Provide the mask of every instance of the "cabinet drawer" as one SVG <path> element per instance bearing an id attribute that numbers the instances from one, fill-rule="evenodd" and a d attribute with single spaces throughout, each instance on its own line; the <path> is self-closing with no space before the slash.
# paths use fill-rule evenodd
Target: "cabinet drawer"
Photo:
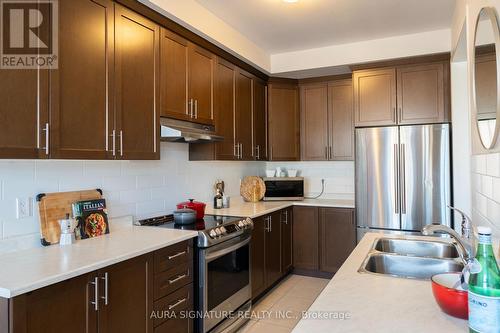
<path id="1" fill-rule="evenodd" d="M 162 298 L 154 302 L 153 309 L 156 316 L 153 320 L 154 327 L 156 327 L 155 332 L 159 329 L 159 332 L 166 332 L 164 328 L 178 327 L 178 321 L 183 322 L 186 313 L 180 313 L 183 311 L 189 311 L 193 309 L 193 285 L 192 283 L 185 286 L 169 295 Z M 184 332 L 181 330 L 177 330 L 173 329 L 169 332 Z M 171 321 L 173 323 L 166 324 Z M 192 319 L 188 320 L 192 322 Z M 157 327 L 161 325 L 162 327 Z"/>
<path id="2" fill-rule="evenodd" d="M 189 283 L 193 282 L 193 261 L 187 262 L 169 270 L 155 275 L 154 280 L 154 299 L 157 299 L 167 295 L 172 292 Z"/>
<path id="3" fill-rule="evenodd" d="M 154 269 L 155 273 L 160 273 L 175 267 L 183 263 L 187 262 L 192 261 L 193 257 L 192 250 L 192 239 L 187 241 L 181 242 L 155 252 L 154 263 Z"/>
<path id="4" fill-rule="evenodd" d="M 154 329 L 154 333 L 173 333 L 171 332 L 180 333 L 192 333 L 193 331 L 193 321 L 192 319 L 182 318 L 175 318 L 165 322 L 159 326 L 155 328 Z"/>

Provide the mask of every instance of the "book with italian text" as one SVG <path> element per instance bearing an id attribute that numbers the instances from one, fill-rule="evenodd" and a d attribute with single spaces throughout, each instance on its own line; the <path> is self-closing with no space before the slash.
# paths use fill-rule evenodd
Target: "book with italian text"
<path id="1" fill-rule="evenodd" d="M 89 200 L 77 202 L 72 205 L 74 217 L 77 219 L 79 232 L 82 239 L 95 237 L 109 233 L 109 225 L 107 216 L 106 203 L 105 199 L 97 199 L 93 200 Z"/>

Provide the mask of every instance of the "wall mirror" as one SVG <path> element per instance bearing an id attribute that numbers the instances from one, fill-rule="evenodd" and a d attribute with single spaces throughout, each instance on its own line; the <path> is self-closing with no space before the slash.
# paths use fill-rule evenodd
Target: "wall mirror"
<path id="1" fill-rule="evenodd" d="M 500 125 L 497 118 L 500 113 L 500 102 L 497 87 L 499 76 L 498 64 L 499 55 L 497 49 L 500 41 L 498 21 L 495 8 L 486 7 L 481 9 L 480 13 L 477 19 L 475 32 L 474 45 L 474 76 L 476 116 L 476 121 L 479 133 L 482 143 L 487 150 L 494 147 L 497 139 Z"/>

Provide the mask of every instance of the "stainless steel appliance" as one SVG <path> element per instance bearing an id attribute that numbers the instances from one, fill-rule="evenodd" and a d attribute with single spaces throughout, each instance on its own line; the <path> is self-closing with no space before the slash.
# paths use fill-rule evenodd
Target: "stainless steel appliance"
<path id="1" fill-rule="evenodd" d="M 304 177 L 266 177 L 263 178 L 266 188 L 265 195 L 263 199 L 264 201 L 293 200 L 304 200 Z"/>
<path id="2" fill-rule="evenodd" d="M 448 124 L 402 126 L 356 129 L 356 211 L 359 241 L 366 232 L 377 231 L 391 233 L 420 232 L 425 224 L 439 223 L 449 226 L 452 224 L 450 211 L 446 208 L 451 202 L 450 177 L 450 129 Z"/>
<path id="3" fill-rule="evenodd" d="M 160 118 L 161 128 L 161 141 L 188 143 L 198 143 L 222 141 L 224 138 L 216 134 L 215 127 L 211 125 L 207 125 L 178 120 L 169 118 L 162 117 Z"/>
<path id="4" fill-rule="evenodd" d="M 137 225 L 145 225 L 176 229 L 191 230 L 198 230 L 198 235 L 195 245 L 195 290 L 196 332 L 203 333 L 210 332 L 217 333 L 222 332 L 226 333 L 235 332 L 250 318 L 251 303 L 250 266 L 250 244 L 253 221 L 249 218 L 207 215 L 202 219 L 198 220 L 192 225 L 178 225 L 174 223 L 171 216 L 165 216 L 144 220 L 137 221 Z"/>

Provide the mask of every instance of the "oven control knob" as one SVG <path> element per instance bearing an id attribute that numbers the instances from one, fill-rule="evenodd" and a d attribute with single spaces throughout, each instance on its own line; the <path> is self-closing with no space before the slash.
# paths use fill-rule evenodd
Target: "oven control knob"
<path id="1" fill-rule="evenodd" d="M 227 231 L 225 227 L 223 225 L 222 227 L 221 225 L 220 230 L 222 234 L 226 234 Z"/>
<path id="2" fill-rule="evenodd" d="M 248 216 L 245 221 L 247 225 L 251 225 L 254 223 L 252 221 Z"/>
<path id="3" fill-rule="evenodd" d="M 210 229 L 209 235 L 210 237 L 215 238 L 217 235 L 216 231 L 213 229 L 211 231 Z"/>
<path id="4" fill-rule="evenodd" d="M 242 228 L 246 225 L 245 224 L 241 219 L 238 223 L 238 227 Z"/>
<path id="5" fill-rule="evenodd" d="M 217 236 L 220 236 L 222 233 L 221 229 L 219 228 L 215 228 L 215 232 Z"/>

